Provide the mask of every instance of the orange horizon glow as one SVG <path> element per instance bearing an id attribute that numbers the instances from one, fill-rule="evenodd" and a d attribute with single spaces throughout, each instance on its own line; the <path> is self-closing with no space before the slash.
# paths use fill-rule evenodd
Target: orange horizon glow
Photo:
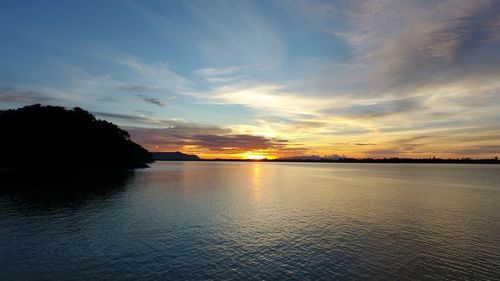
<path id="1" fill-rule="evenodd" d="M 273 150 L 258 150 L 222 152 L 213 152 L 209 150 L 201 149 L 194 149 L 191 147 L 166 148 L 160 149 L 156 147 L 150 147 L 146 145 L 145 148 L 152 152 L 172 152 L 179 151 L 186 154 L 196 155 L 202 159 L 213 160 L 219 159 L 238 160 L 273 160 L 286 157 L 307 156 L 317 155 L 318 156 L 323 157 L 334 154 L 351 158 L 389 158 L 393 157 L 422 159 L 434 157 L 439 158 L 470 158 L 474 159 L 489 158 L 494 158 L 497 156 L 488 153 L 471 155 L 454 153 L 441 153 L 437 151 L 426 151 L 407 153 L 399 153 L 374 155 L 369 152 L 370 148 L 362 147 L 356 150 L 354 149 L 339 149 L 335 152 L 327 150 L 311 150 L 310 152 L 300 153 L 291 153 L 287 151 Z M 379 144 L 378 148 L 382 150 L 386 148 Z"/>
<path id="2" fill-rule="evenodd" d="M 259 160 L 270 159 L 270 158 L 264 155 L 260 154 L 256 154 L 252 152 L 246 152 L 242 154 L 240 154 L 240 156 L 242 159 L 253 160 Z"/>

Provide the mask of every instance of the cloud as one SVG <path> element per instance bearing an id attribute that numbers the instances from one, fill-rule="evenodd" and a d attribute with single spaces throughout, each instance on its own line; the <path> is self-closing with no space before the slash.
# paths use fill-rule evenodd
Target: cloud
<path id="1" fill-rule="evenodd" d="M 49 96 L 43 92 L 39 91 L 29 90 L 21 90 L 9 87 L 0 87 L 0 102 L 12 103 L 25 104 L 44 103 L 51 102 L 55 100 L 53 97 Z"/>
<path id="2" fill-rule="evenodd" d="M 360 128 L 345 126 L 340 126 L 336 129 L 334 125 L 333 128 L 331 128 L 321 133 L 324 135 L 338 136 L 355 135 L 361 135 L 366 134 L 372 132 L 370 129 L 364 128 Z"/>
<path id="3" fill-rule="evenodd" d="M 381 149 L 369 150 L 364 151 L 365 155 L 382 156 L 428 157 L 432 156 L 447 157 L 465 157 L 469 156 L 482 157 L 490 157 L 496 153 L 498 148 L 497 141 L 500 137 L 498 127 L 465 127 L 458 129 L 453 128 L 439 129 L 432 131 L 427 131 L 425 135 L 413 135 L 401 137 L 398 133 L 394 138 L 382 142 L 377 145 Z"/>
<path id="4" fill-rule="evenodd" d="M 358 53 L 358 59 L 369 66 L 362 74 L 369 78 L 367 82 L 378 90 L 398 94 L 410 95 L 418 90 L 428 88 L 437 85 L 452 84 L 462 79 L 479 79 L 485 82 L 492 82 L 491 70 L 498 73 L 499 47 L 499 29 L 495 27 L 499 19 L 500 6 L 493 1 L 442 1 L 438 2 L 404 1 L 379 1 L 375 2 L 363 2 L 357 6 L 351 19 L 354 27 L 345 37 Z"/>
<path id="5" fill-rule="evenodd" d="M 131 71 L 135 77 L 139 77 L 141 82 L 140 84 L 128 84 L 121 82 L 116 88 L 121 88 L 122 90 L 135 91 L 144 91 L 163 90 L 170 93 L 183 94 L 195 91 L 196 87 L 195 83 L 171 69 L 168 64 L 160 62 L 159 63 L 149 64 L 142 61 L 138 58 L 129 54 L 119 52 L 112 50 L 101 50 L 100 52 L 93 55 L 93 56 L 102 60 L 110 62 L 118 66 L 122 66 Z M 148 85 L 155 85 L 154 87 Z"/>
<path id="6" fill-rule="evenodd" d="M 107 102 L 117 102 L 118 100 L 114 98 L 110 97 L 101 97 L 97 99 L 98 101 Z"/>
<path id="7" fill-rule="evenodd" d="M 117 89 L 122 90 L 133 92 L 146 92 L 153 91 L 158 89 L 158 87 L 154 87 L 147 85 L 143 85 L 131 84 L 129 85 L 122 85 L 117 87 Z"/>
<path id="8" fill-rule="evenodd" d="M 202 68 L 195 71 L 195 73 L 205 78 L 215 77 L 222 76 L 226 76 L 235 74 L 239 72 L 241 68 L 236 66 L 229 66 L 231 67 L 217 68 Z"/>
<path id="9" fill-rule="evenodd" d="M 387 116 L 391 116 L 397 114 L 408 113 L 419 110 L 425 110 L 427 107 L 423 103 L 422 99 L 411 97 L 413 98 L 406 98 L 391 100 L 383 100 L 379 102 L 372 103 L 364 105 L 354 105 L 347 107 L 339 108 L 335 108 L 322 111 L 328 113 L 335 115 L 341 116 L 345 116 L 353 118 L 374 118 Z"/>
<path id="10" fill-rule="evenodd" d="M 145 102 L 161 107 L 165 107 L 166 105 L 158 99 L 156 98 L 149 97 L 142 95 L 138 95 L 139 98 Z"/>
<path id="11" fill-rule="evenodd" d="M 178 126 L 167 128 L 151 128 L 129 127 L 126 128 L 130 133 L 133 140 L 140 143 L 149 149 L 155 151 L 173 151 L 180 150 L 195 153 L 224 155 L 228 156 L 251 151 L 260 151 L 267 154 L 280 154 L 287 153 L 302 152 L 306 150 L 305 148 L 300 148 L 296 145 L 292 145 L 288 140 L 245 134 L 235 134 L 231 130 L 213 126 L 199 126 L 191 124 L 187 126 Z"/>
<path id="12" fill-rule="evenodd" d="M 430 97 L 438 94 L 435 88 L 459 88 L 461 92 L 467 92 L 465 98 L 471 100 L 483 94 L 478 88 L 494 83 L 500 72 L 499 64 L 500 58 L 500 6 L 497 1 L 399 1 L 383 0 L 381 1 L 365 1 L 339 2 L 309 1 L 305 4 L 289 1 L 280 3 L 288 8 L 295 15 L 299 15 L 318 25 L 327 32 L 346 41 L 351 47 L 352 57 L 342 63 L 326 61 L 316 61 L 317 69 L 309 71 L 318 75 L 310 80 L 328 95 L 339 90 L 351 96 L 353 105 L 367 97 L 390 98 L 390 99 L 420 95 Z"/>
<path id="13" fill-rule="evenodd" d="M 202 147 L 215 151 L 227 151 L 229 150 L 239 152 L 243 152 L 252 150 L 279 149 L 284 147 L 289 142 L 286 140 L 272 139 L 260 136 L 246 135 L 241 134 L 235 135 L 214 135 L 204 134 L 202 135 L 195 135 L 191 138 L 193 146 L 194 145 Z"/>
<path id="14" fill-rule="evenodd" d="M 110 119 L 117 122 L 122 125 L 126 126 L 137 125 L 135 126 L 156 127 L 168 127 L 185 126 L 190 124 L 190 123 L 172 119 L 159 119 L 144 115 L 133 115 L 116 113 L 106 112 L 92 112 L 97 116 L 106 119 Z"/>
<path id="15" fill-rule="evenodd" d="M 100 116 L 106 118 L 118 119 L 123 120 L 129 120 L 144 123 L 150 123 L 155 121 L 155 120 L 142 116 L 131 115 L 114 113 L 104 112 L 93 112 L 95 115 Z"/>
<path id="16" fill-rule="evenodd" d="M 477 146 L 472 146 L 462 150 L 458 151 L 459 153 L 464 154 L 475 155 L 480 154 L 478 155 L 493 154 L 500 154 L 500 145 L 481 145 Z"/>
<path id="17" fill-rule="evenodd" d="M 217 87 L 213 91 L 197 96 L 200 98 L 205 98 L 207 102 L 223 104 L 233 104 L 246 106 L 262 113 L 270 114 L 274 116 L 285 116 L 316 115 L 318 110 L 331 106 L 335 101 L 327 99 L 317 100 L 300 94 L 287 92 L 281 87 L 277 85 L 248 85 L 242 84 L 240 85 L 234 85 Z"/>
<path id="18" fill-rule="evenodd" d="M 245 73 L 245 69 L 242 67 L 232 66 L 227 67 L 217 68 L 209 67 L 211 68 L 203 68 L 195 70 L 194 73 L 203 78 L 204 80 L 212 85 L 221 85 L 234 84 L 239 82 L 243 82 L 247 79 L 249 79 L 249 75 Z M 247 71 L 249 70 L 247 66 Z"/>
<path id="19" fill-rule="evenodd" d="M 238 65 L 255 65 L 259 67 L 268 69 L 277 64 L 281 61 L 283 50 L 282 44 L 269 21 L 258 9 L 254 3 L 245 1 L 213 1 L 209 2 L 199 1 L 182 2 L 175 7 L 179 14 L 186 14 L 191 20 L 188 25 L 184 22 L 177 22 L 171 17 L 164 15 L 157 6 L 153 8 L 146 3 L 132 3 L 132 9 L 145 18 L 174 42 L 183 46 L 190 46 L 197 49 L 197 55 L 209 66 L 205 69 L 215 68 L 211 65 L 219 66 Z"/>
<path id="20" fill-rule="evenodd" d="M 307 151 L 307 148 L 302 147 L 297 143 L 293 143 L 287 139 L 237 132 L 229 128 L 223 128 L 218 126 L 187 122 L 180 120 L 169 120 L 152 118 L 147 116 L 142 116 L 112 113 L 102 112 L 93 112 L 98 116 L 106 119 L 117 120 L 125 124 L 131 124 L 123 126 L 130 134 L 133 140 L 143 145 L 150 150 L 155 151 L 175 151 L 179 150 L 193 153 L 204 154 L 209 154 L 214 153 L 227 156 L 250 151 L 259 151 L 264 154 L 280 155 Z"/>

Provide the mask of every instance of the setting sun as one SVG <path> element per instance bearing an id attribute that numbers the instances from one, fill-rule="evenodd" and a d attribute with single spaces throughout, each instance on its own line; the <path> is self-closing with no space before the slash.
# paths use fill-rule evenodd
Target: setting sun
<path id="1" fill-rule="evenodd" d="M 243 159 L 254 160 L 262 160 L 267 159 L 267 157 L 263 155 L 259 154 L 255 154 L 251 152 L 248 152 L 241 154 L 241 156 Z"/>

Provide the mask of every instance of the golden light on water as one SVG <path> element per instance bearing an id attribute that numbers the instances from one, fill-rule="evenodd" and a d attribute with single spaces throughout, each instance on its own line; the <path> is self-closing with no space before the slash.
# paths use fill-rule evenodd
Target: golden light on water
<path id="1" fill-rule="evenodd" d="M 260 165 L 263 163 L 254 163 L 252 167 L 252 191 L 253 197 L 255 201 L 260 201 L 262 198 L 261 176 L 261 169 Z"/>

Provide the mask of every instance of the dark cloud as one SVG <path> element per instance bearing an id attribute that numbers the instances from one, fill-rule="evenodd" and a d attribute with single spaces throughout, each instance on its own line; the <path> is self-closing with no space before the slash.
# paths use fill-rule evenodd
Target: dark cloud
<path id="1" fill-rule="evenodd" d="M 240 152 L 257 149 L 276 149 L 283 148 L 288 144 L 288 140 L 278 139 L 273 139 L 245 134 L 233 134 L 231 130 L 213 126 L 174 120 L 164 120 L 141 116 L 111 113 L 101 112 L 95 112 L 96 115 L 104 118 L 118 120 L 129 123 L 134 123 L 142 127 L 132 126 L 124 126 L 134 140 L 152 150 L 180 150 L 182 146 L 187 145 L 209 150 L 222 152 L 225 151 L 232 153 Z M 145 128 L 144 125 L 149 126 L 153 126 L 156 128 Z"/>
<path id="2" fill-rule="evenodd" d="M 251 150 L 261 150 L 270 149 L 288 152 L 303 152 L 303 149 L 292 147 L 286 147 L 290 144 L 288 140 L 264 137 L 247 134 L 233 134 L 230 130 L 221 128 L 214 126 L 198 126 L 191 124 L 192 125 L 178 126 L 167 128 L 149 128 L 127 127 L 126 129 L 130 132 L 132 139 L 140 143 L 153 150 L 179 150 L 184 146 L 193 146 L 202 149 L 220 153 L 239 153 Z"/>
<path id="3" fill-rule="evenodd" d="M 354 145 L 359 146 L 372 146 L 377 144 L 371 143 L 354 143 Z"/>
<path id="4" fill-rule="evenodd" d="M 161 107 L 165 107 L 166 105 L 158 99 L 157 98 L 149 97 L 142 95 L 138 95 L 139 98 L 145 102 Z"/>
<path id="5" fill-rule="evenodd" d="M 0 87 L 0 102 L 16 103 L 23 104 L 45 103 L 50 102 L 55 100 L 51 97 L 42 92 L 38 91 L 26 90 L 21 90 L 9 87 Z"/>
<path id="6" fill-rule="evenodd" d="M 205 134 L 201 135 L 194 135 L 191 139 L 193 144 L 202 147 L 206 148 L 213 151 L 225 151 L 229 150 L 242 151 L 254 150 L 263 149 L 279 149 L 285 146 L 288 141 L 284 140 L 277 140 L 260 136 L 248 135 L 244 134 L 232 135 L 214 135 Z"/>

